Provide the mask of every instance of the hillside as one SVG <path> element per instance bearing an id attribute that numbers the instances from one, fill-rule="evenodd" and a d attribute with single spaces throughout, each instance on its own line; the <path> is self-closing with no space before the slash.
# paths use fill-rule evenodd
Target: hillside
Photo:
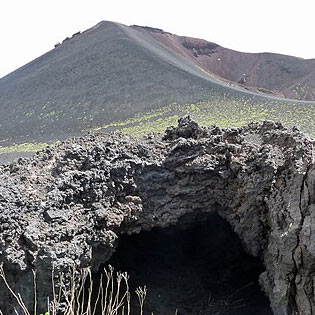
<path id="1" fill-rule="evenodd" d="M 140 32 L 116 23 L 106 22 L 101 23 L 83 33 L 65 41 L 51 51 L 0 80 L 0 109 L 1 141 L 7 138 L 20 139 L 54 138 L 60 136 L 76 134 L 82 130 L 106 123 L 128 118 L 176 102 L 182 104 L 200 101 L 206 99 L 213 93 L 224 93 L 225 88 L 211 81 L 209 76 L 201 71 L 188 60 L 181 58 Z"/>
<path id="2" fill-rule="evenodd" d="M 182 36 L 174 35 L 155 28 L 133 26 L 135 28 L 148 34 L 171 49 L 175 52 L 187 58 L 206 71 L 228 81 L 242 86 L 254 91 L 260 91 L 280 97 L 292 99 L 311 101 L 315 101 L 315 59 L 306 60 L 301 58 L 271 53 L 244 53 L 225 48 L 213 43 L 204 40 Z"/>
<path id="3" fill-rule="evenodd" d="M 178 51 L 171 45 L 166 45 L 161 36 L 169 38 L 180 38 L 162 31 L 157 32 L 152 29 L 137 27 L 129 27 L 115 22 L 102 22 L 81 33 L 74 34 L 71 38 L 67 38 L 55 48 L 0 80 L 0 160 L 6 161 L 20 155 L 35 151 L 49 143 L 91 131 L 101 129 L 107 131 L 118 129 L 131 134 L 140 135 L 153 131 L 160 131 L 177 120 L 180 115 L 191 114 L 202 124 L 216 124 L 222 127 L 243 125 L 251 121 L 259 121 L 267 119 L 280 120 L 286 125 L 298 124 L 305 131 L 312 134 L 315 130 L 315 108 L 314 103 L 283 99 L 263 93 L 257 89 L 250 90 L 210 72 L 182 51 Z M 199 61 L 201 52 L 197 52 Z M 231 66 L 226 62 L 227 67 Z"/>

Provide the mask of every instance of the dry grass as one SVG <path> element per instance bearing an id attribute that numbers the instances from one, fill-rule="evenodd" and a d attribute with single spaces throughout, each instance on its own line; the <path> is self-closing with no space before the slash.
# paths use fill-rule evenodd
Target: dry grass
<path id="1" fill-rule="evenodd" d="M 99 282 L 94 283 L 91 270 L 87 268 L 80 271 L 78 277 L 78 272 L 74 267 L 71 272 L 70 286 L 65 286 L 66 281 L 63 274 L 59 275 L 58 285 L 55 284 L 55 273 L 53 267 L 52 276 L 52 301 L 47 300 L 47 309 L 38 311 L 37 282 L 36 275 L 33 271 L 34 299 L 33 304 L 35 305 L 32 313 L 27 308 L 20 293 L 16 293 L 7 281 L 3 267 L 0 264 L 0 276 L 8 290 L 19 306 L 19 310 L 14 310 L 14 315 L 126 315 L 135 314 L 135 310 L 130 309 L 136 305 L 131 302 L 131 294 L 129 284 L 129 275 L 125 272 L 115 272 L 113 267 L 109 265 L 101 276 Z M 253 283 L 249 283 L 222 299 L 216 299 L 210 294 L 208 300 L 207 306 L 205 310 L 205 314 L 213 314 L 217 315 L 226 313 L 232 314 L 239 309 L 244 307 L 246 304 L 242 297 L 247 295 L 245 291 L 251 291 Z M 147 289 L 145 285 L 144 287 L 138 287 L 135 291 L 135 296 L 137 296 L 138 310 L 137 315 L 143 315 L 145 301 L 147 294 Z M 60 306 L 63 306 L 63 311 L 60 311 Z M 0 315 L 5 315 L 0 309 Z M 178 310 L 176 310 L 174 315 L 178 315 Z"/>
<path id="2" fill-rule="evenodd" d="M 70 285 L 70 290 L 65 290 L 63 275 L 60 275 L 61 283 L 56 291 L 56 286 L 54 280 L 54 267 L 52 274 L 52 301 L 48 300 L 47 305 L 48 315 L 54 315 L 61 314 L 58 310 L 61 302 L 65 300 L 65 309 L 61 315 L 94 315 L 98 314 L 105 315 L 130 315 L 131 311 L 131 295 L 128 281 L 130 276 L 125 272 L 115 272 L 113 267 L 109 266 L 104 271 L 104 275 L 101 275 L 100 281 L 97 289 L 95 291 L 95 285 L 92 278 L 92 274 L 89 268 L 82 270 L 79 277 L 76 276 L 77 272 L 74 267 L 72 270 Z M 34 279 L 34 311 L 31 313 L 27 308 L 20 293 L 16 293 L 9 284 L 6 278 L 3 266 L 0 266 L 0 275 L 10 293 L 17 302 L 21 310 L 15 310 L 15 315 L 38 315 L 37 304 L 37 284 L 36 273 L 33 271 Z M 143 315 L 144 304 L 147 292 L 146 287 L 138 287 L 135 292 L 138 299 L 140 310 L 138 315 Z M 3 314 L 0 309 L 0 315 L 4 315 Z"/>

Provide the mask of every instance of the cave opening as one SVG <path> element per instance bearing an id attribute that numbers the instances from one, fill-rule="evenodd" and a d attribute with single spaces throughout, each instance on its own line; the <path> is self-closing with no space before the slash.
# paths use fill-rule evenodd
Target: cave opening
<path id="1" fill-rule="evenodd" d="M 245 252 L 238 237 L 232 230 L 229 224 L 217 214 L 212 214 L 202 221 L 196 220 L 194 224 L 181 224 L 165 228 L 155 228 L 148 232 L 144 231 L 138 234 L 128 235 L 123 234 L 119 238 L 119 243 L 115 253 L 107 263 L 111 265 L 117 270 L 127 271 L 130 277 L 130 287 L 132 292 L 139 286 L 146 286 L 148 291 L 145 303 L 144 315 L 186 315 L 190 314 L 199 315 L 219 314 L 224 315 L 244 315 L 248 314 L 265 315 L 272 315 L 268 299 L 261 290 L 259 286 L 259 275 L 264 271 L 264 267 L 260 260 L 249 255 Z M 131 314 L 139 314 L 138 304 L 132 307 Z"/>

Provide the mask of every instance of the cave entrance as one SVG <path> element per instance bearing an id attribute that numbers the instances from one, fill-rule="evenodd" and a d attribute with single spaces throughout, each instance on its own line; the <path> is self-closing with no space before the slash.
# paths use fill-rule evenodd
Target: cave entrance
<path id="1" fill-rule="evenodd" d="M 264 269 L 263 264 L 257 259 L 245 253 L 239 239 L 226 221 L 216 214 L 212 214 L 205 220 L 190 226 L 181 225 L 164 228 L 155 228 L 149 232 L 143 232 L 132 235 L 121 235 L 117 250 L 108 263 L 112 265 L 117 270 L 127 271 L 130 276 L 130 283 L 131 289 L 146 285 L 148 290 L 145 306 L 145 315 L 180 315 L 197 314 L 243 315 L 247 314 L 272 315 L 268 300 L 260 289 L 258 282 L 259 275 Z M 135 314 L 139 314 L 136 309 Z"/>

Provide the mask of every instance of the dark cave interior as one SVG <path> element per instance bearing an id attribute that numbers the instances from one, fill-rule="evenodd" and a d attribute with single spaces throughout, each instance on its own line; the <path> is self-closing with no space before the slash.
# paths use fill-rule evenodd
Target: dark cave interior
<path id="1" fill-rule="evenodd" d="M 245 253 L 239 239 L 226 221 L 216 214 L 211 214 L 207 219 L 193 225 L 181 224 L 166 228 L 155 228 L 149 232 L 143 232 L 132 235 L 121 235 L 117 249 L 115 253 L 108 263 L 118 270 L 127 271 L 130 276 L 130 286 L 133 293 L 137 286 L 147 286 L 148 292 L 145 304 L 144 315 L 179 315 L 198 314 L 243 315 L 247 314 L 264 315 L 272 315 L 268 299 L 260 289 L 258 282 L 259 274 L 265 269 L 261 261 Z M 138 315 L 138 305 L 133 305 L 132 310 Z"/>

